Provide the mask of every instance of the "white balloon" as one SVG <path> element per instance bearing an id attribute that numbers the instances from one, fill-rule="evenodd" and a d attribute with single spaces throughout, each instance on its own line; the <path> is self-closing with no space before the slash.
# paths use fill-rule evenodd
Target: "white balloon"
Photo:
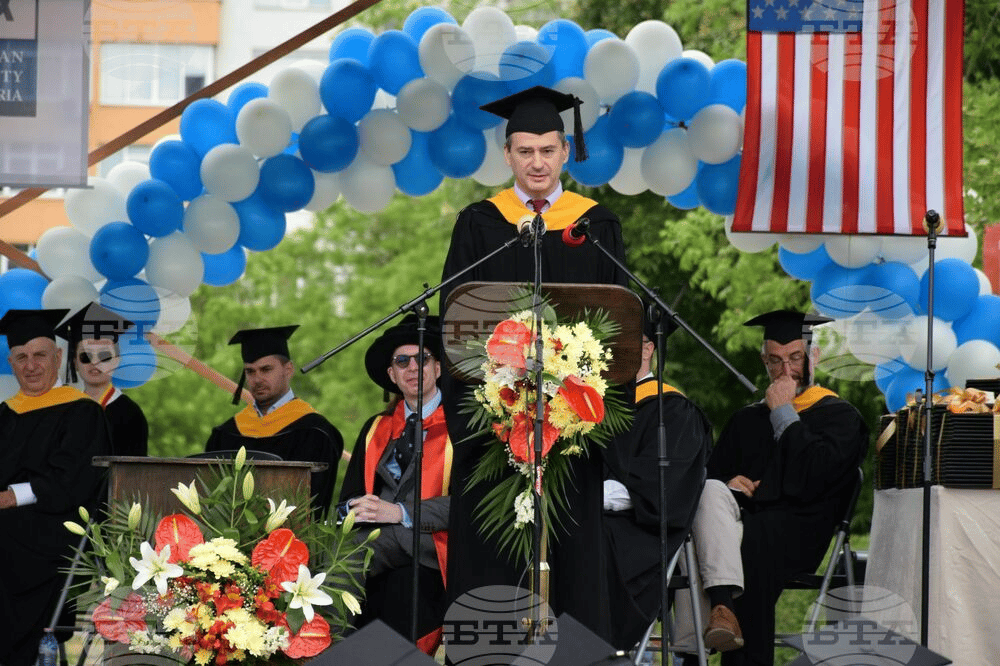
<path id="1" fill-rule="evenodd" d="M 475 47 L 470 36 L 462 27 L 447 23 L 439 23 L 429 28 L 422 37 L 418 49 L 421 67 L 427 77 L 443 85 L 450 92 L 462 76 L 473 70 L 476 60 Z"/>
<path id="2" fill-rule="evenodd" d="M 42 298 L 42 307 L 46 309 L 66 309 L 75 311 L 92 302 L 98 301 L 100 296 L 96 287 L 89 280 L 77 275 L 65 275 L 54 279 L 46 286 Z"/>
<path id="3" fill-rule="evenodd" d="M 185 211 L 183 221 L 184 234 L 199 251 L 208 254 L 219 254 L 227 251 L 234 246 L 240 234 L 240 224 L 238 214 L 231 204 L 211 194 L 203 194 L 190 202 Z"/>
<path id="4" fill-rule="evenodd" d="M 639 77 L 635 89 L 656 95 L 656 81 L 666 63 L 681 56 L 683 50 L 680 38 L 672 27 L 660 20 L 646 20 L 635 25 L 625 37 L 625 43 L 632 47 L 639 57 L 640 69 Z"/>
<path id="5" fill-rule="evenodd" d="M 128 221 L 125 196 L 113 185 L 101 177 L 89 176 L 87 188 L 68 188 L 64 201 L 65 212 L 71 224 L 86 235 L 91 236 L 99 229 L 109 222 Z"/>
<path id="6" fill-rule="evenodd" d="M 690 58 L 702 63 L 707 69 L 711 70 L 715 63 L 713 59 L 709 55 L 702 51 L 695 49 L 688 49 L 681 52 L 681 57 Z"/>
<path id="7" fill-rule="evenodd" d="M 617 192 L 629 196 L 639 194 L 647 190 L 648 186 L 642 175 L 641 165 L 644 149 L 625 147 L 622 163 L 616 175 L 608 182 L 609 186 Z"/>
<path id="8" fill-rule="evenodd" d="M 373 110 L 380 109 L 395 109 L 396 105 L 396 97 L 393 95 L 380 88 L 376 92 L 372 107 Z"/>
<path id="9" fill-rule="evenodd" d="M 322 105 L 318 85 L 311 75 L 302 69 L 294 67 L 287 67 L 275 75 L 268 89 L 268 97 L 283 107 L 288 113 L 292 123 L 292 131 L 299 132 L 307 121 L 320 113 Z"/>
<path id="10" fill-rule="evenodd" d="M 302 70 L 311 76 L 318 87 L 326 70 L 330 63 L 312 59 L 304 59 L 292 63 L 291 67 L 297 68 Z"/>
<path id="11" fill-rule="evenodd" d="M 602 104 L 612 104 L 623 95 L 634 90 L 639 79 L 640 71 L 639 57 L 631 46 L 619 39 L 608 38 L 598 42 L 588 51 L 584 64 L 584 77 L 594 88 Z"/>
<path id="12" fill-rule="evenodd" d="M 938 236 L 937 245 L 935 256 L 935 262 L 947 258 L 958 258 L 969 264 L 973 264 L 978 252 L 978 242 L 975 231 L 970 225 L 966 224 L 965 228 L 967 233 L 967 237 L 947 236 Z"/>
<path id="13" fill-rule="evenodd" d="M 506 145 L 506 133 L 507 121 L 505 120 L 493 129 L 495 143 L 503 150 Z M 488 133 L 491 130 L 487 130 Z"/>
<path id="14" fill-rule="evenodd" d="M 358 126 L 360 145 L 361 150 L 370 161 L 381 166 L 389 166 L 403 159 L 410 150 L 412 143 L 412 137 L 410 131 L 397 114 L 387 109 L 377 109 L 371 111 L 359 121 Z"/>
<path id="15" fill-rule="evenodd" d="M 888 262 L 893 261 L 908 264 L 912 264 L 926 258 L 928 253 L 926 237 L 902 236 L 895 236 L 888 242 L 883 242 L 880 256 Z"/>
<path id="16" fill-rule="evenodd" d="M 161 335 L 172 333 L 181 329 L 190 317 L 191 313 L 190 298 L 161 288 L 154 287 L 160 301 L 161 313 L 156 325 L 152 328 L 152 332 Z"/>
<path id="17" fill-rule="evenodd" d="M 322 173 L 314 170 L 313 173 L 315 184 L 313 198 L 303 207 L 306 211 L 317 212 L 325 210 L 335 202 L 341 193 L 339 172 Z"/>
<path id="18" fill-rule="evenodd" d="M 825 243 L 827 251 L 832 260 L 841 266 L 851 268 L 857 268 L 865 266 L 873 262 L 877 257 L 882 246 L 882 238 L 877 236 L 845 235 L 834 235 L 827 238 Z"/>
<path id="19" fill-rule="evenodd" d="M 347 203 L 360 212 L 371 213 L 380 211 L 388 205 L 392 198 L 395 188 L 395 179 L 391 167 L 376 164 L 366 159 L 363 155 L 359 155 L 347 168 L 340 172 L 341 188 Z"/>
<path id="20" fill-rule="evenodd" d="M 228 202 L 242 201 L 251 195 L 258 185 L 260 174 L 258 163 L 248 147 L 227 143 L 214 146 L 203 158 L 200 168 L 200 176 L 206 191 Z"/>
<path id="21" fill-rule="evenodd" d="M 51 279 L 69 275 L 80 276 L 90 283 L 99 280 L 102 276 L 91 263 L 89 253 L 91 238 L 77 229 L 66 226 L 48 228 L 39 238 L 37 244 L 37 260 L 44 273 Z"/>
<path id="22" fill-rule="evenodd" d="M 861 361 L 874 366 L 891 360 L 900 355 L 900 336 L 903 326 L 909 322 L 910 318 L 892 320 L 883 318 L 866 309 L 860 313 L 846 320 L 847 345 L 851 353 Z"/>
<path id="23" fill-rule="evenodd" d="M 0 374 L 0 401 L 4 401 L 14 396 L 20 389 L 19 385 L 14 375 L 10 375 Z"/>
<path id="24" fill-rule="evenodd" d="M 536 41 L 538 34 L 538 30 L 532 26 L 521 24 L 515 25 L 515 32 L 517 41 L 527 41 L 532 42 Z"/>
<path id="25" fill-rule="evenodd" d="M 587 80 L 577 77 L 565 77 L 553 86 L 555 90 L 578 97 L 582 101 L 580 108 L 581 123 L 583 131 L 589 130 L 596 122 L 600 112 L 600 100 L 594 87 Z M 573 110 L 569 109 L 560 113 L 566 128 L 573 128 Z"/>
<path id="26" fill-rule="evenodd" d="M 900 334 L 900 354 L 912 368 L 925 368 L 927 360 L 927 315 L 920 315 L 915 317 L 902 327 Z M 933 341 L 932 370 L 936 372 L 945 368 L 949 358 L 957 347 L 957 339 L 949 322 L 934 317 L 933 326 Z"/>
<path id="27" fill-rule="evenodd" d="M 172 134 L 164 135 L 164 136 L 156 140 L 151 150 L 153 150 L 161 144 L 167 141 L 183 141 L 183 139 L 179 133 L 174 133 Z"/>
<path id="28" fill-rule="evenodd" d="M 495 74 L 499 74 L 499 63 L 505 49 L 517 41 L 516 29 L 511 19 L 501 10 L 494 7 L 484 6 L 475 9 L 469 13 L 462 25 L 463 30 L 467 33 L 475 48 L 475 70 L 486 71 Z"/>
<path id="29" fill-rule="evenodd" d="M 265 98 L 255 98 L 245 104 L 236 119 L 236 133 L 240 144 L 246 147 L 256 156 L 266 158 L 281 154 L 291 141 L 292 121 L 287 111 L 273 99 Z"/>
<path id="30" fill-rule="evenodd" d="M 471 177 L 480 184 L 491 187 L 496 187 L 510 180 L 512 176 L 512 171 L 505 161 L 503 148 L 494 141 L 494 129 L 489 129 L 484 131 L 486 143 L 486 155 L 482 164 L 479 168 Z"/>
<path id="31" fill-rule="evenodd" d="M 201 284 L 204 274 L 204 262 L 197 248 L 180 231 L 170 235 L 154 239 L 150 244 L 150 255 L 145 268 L 146 278 L 150 285 L 187 297 Z"/>
<path id="32" fill-rule="evenodd" d="M 733 216 L 730 215 L 725 217 L 725 234 L 731 245 L 742 252 L 755 253 L 763 251 L 773 246 L 777 239 L 775 235 L 770 233 L 748 232 L 735 232 L 731 230 L 733 220 Z"/>
<path id="33" fill-rule="evenodd" d="M 396 100 L 399 119 L 408 127 L 416 131 L 429 132 L 439 128 L 448 118 L 451 107 L 451 103 L 448 91 L 443 85 L 429 78 L 420 78 L 409 81 L 400 91 Z"/>
<path id="34" fill-rule="evenodd" d="M 109 171 L 107 175 L 107 180 L 120 191 L 127 200 L 128 195 L 136 185 L 151 178 L 150 171 L 148 164 L 134 161 L 125 161 L 118 164 Z"/>
<path id="35" fill-rule="evenodd" d="M 709 164 L 721 164 L 728 161 L 737 154 L 741 146 L 741 122 L 735 110 L 725 104 L 711 104 L 700 109 L 691 119 L 688 125 L 688 137 L 692 153 L 700 160 Z"/>
<path id="36" fill-rule="evenodd" d="M 952 386 L 965 387 L 967 380 L 972 379 L 991 379 L 1000 378 L 1000 371 L 997 367 L 1000 362 L 1000 350 L 993 344 L 984 340 L 974 339 L 968 341 L 957 347 L 948 359 L 947 368 L 948 379 Z"/>
<path id="37" fill-rule="evenodd" d="M 979 280 L 980 288 L 979 294 L 983 295 L 994 294 L 993 286 L 988 276 L 981 270 L 974 268 L 975 271 Z"/>
<path id="38" fill-rule="evenodd" d="M 804 254 L 814 251 L 825 242 L 827 236 L 820 234 L 787 234 L 778 236 L 778 243 L 788 251 L 798 254 Z"/>
<path id="39" fill-rule="evenodd" d="M 673 128 L 666 131 L 652 144 L 645 148 L 641 160 L 641 173 L 650 190 L 664 197 L 674 195 L 686 189 L 691 183 L 697 173 L 697 160 L 691 152 L 685 128 Z M 599 44 L 612 41 L 610 38 L 597 43 Z"/>

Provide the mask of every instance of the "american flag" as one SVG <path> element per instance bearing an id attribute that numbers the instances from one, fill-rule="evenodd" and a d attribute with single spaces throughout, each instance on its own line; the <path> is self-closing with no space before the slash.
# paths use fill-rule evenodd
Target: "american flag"
<path id="1" fill-rule="evenodd" d="M 964 8 L 963 0 L 748 0 L 748 90 L 739 191 L 732 230 L 749 231 L 862 234 L 924 234 L 923 217 L 928 209 L 937 210 L 945 224 L 941 234 L 965 235 L 962 194 L 962 59 Z"/>

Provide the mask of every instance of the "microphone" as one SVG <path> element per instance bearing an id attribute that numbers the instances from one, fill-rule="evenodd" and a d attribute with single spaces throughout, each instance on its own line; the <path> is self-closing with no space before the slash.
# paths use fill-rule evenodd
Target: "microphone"
<path id="1" fill-rule="evenodd" d="M 582 245 L 586 239 L 590 223 L 589 218 L 584 217 L 579 219 L 571 225 L 565 228 L 562 234 L 562 239 L 565 244 L 574 247 Z"/>
<path id="2" fill-rule="evenodd" d="M 531 243 L 533 233 L 532 224 L 535 217 L 529 213 L 521 216 L 517 223 L 518 234 L 522 247 L 528 247 Z"/>

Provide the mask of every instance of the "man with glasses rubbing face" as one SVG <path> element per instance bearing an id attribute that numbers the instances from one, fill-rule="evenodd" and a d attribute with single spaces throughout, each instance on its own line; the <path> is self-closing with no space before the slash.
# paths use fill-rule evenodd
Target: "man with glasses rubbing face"
<path id="1" fill-rule="evenodd" d="M 818 386 L 812 381 L 819 351 L 812 343 L 812 326 L 830 321 L 825 317 L 780 309 L 746 321 L 744 325 L 764 327 L 762 358 L 770 381 L 762 401 L 743 407 L 732 416 L 720 436 L 707 465 L 708 476 L 728 485 L 738 510 L 720 509 L 714 519 L 732 522 L 742 516 L 742 544 L 735 539 L 713 545 L 720 550 L 730 549 L 733 560 L 739 552 L 743 570 L 743 593 L 734 599 L 724 594 L 712 600 L 713 607 L 721 605 L 734 611 L 742 630 L 744 646 L 722 653 L 723 665 L 773 664 L 775 604 L 786 582 L 796 574 L 815 571 L 824 556 L 835 525 L 856 482 L 856 470 L 868 450 L 868 429 L 857 410 L 830 390 Z M 697 522 L 710 517 L 698 515 L 695 534 L 698 548 Z"/>
<path id="2" fill-rule="evenodd" d="M 401 323 L 386 330 L 367 350 L 364 363 L 370 379 L 394 397 L 384 411 L 368 420 L 360 432 L 341 489 L 340 513 L 354 512 L 356 523 L 381 529 L 374 543 L 374 558 L 367 575 L 363 613 L 354 623 L 359 628 L 377 617 L 401 634 L 409 635 L 411 623 L 413 562 L 412 543 L 414 486 L 412 456 L 420 375 L 417 318 L 409 314 Z M 452 451 L 439 389 L 441 340 L 439 318 L 428 316 L 424 337 L 422 417 L 424 434 L 421 488 L 421 546 L 417 560 L 420 567 L 420 598 L 418 606 L 418 647 L 432 655 L 440 643 L 440 629 L 445 610 L 443 575 L 447 558 L 447 529 L 450 503 L 449 488 Z"/>

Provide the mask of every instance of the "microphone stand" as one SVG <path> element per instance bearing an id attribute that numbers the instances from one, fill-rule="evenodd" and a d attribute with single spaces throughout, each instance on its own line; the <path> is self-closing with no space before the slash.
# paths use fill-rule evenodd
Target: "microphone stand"
<path id="1" fill-rule="evenodd" d="M 930 529 L 932 445 L 933 393 L 934 372 L 933 366 L 934 280 L 935 273 L 934 258 L 938 232 L 940 228 L 940 216 L 935 210 L 928 210 L 925 215 L 925 228 L 927 232 L 927 242 L 929 255 L 928 276 L 927 331 L 927 341 L 925 379 L 925 389 L 923 398 L 926 420 L 924 443 L 923 473 L 922 514 L 923 523 L 921 555 L 922 559 L 921 582 L 921 644 L 928 647 L 929 621 L 929 579 Z"/>

